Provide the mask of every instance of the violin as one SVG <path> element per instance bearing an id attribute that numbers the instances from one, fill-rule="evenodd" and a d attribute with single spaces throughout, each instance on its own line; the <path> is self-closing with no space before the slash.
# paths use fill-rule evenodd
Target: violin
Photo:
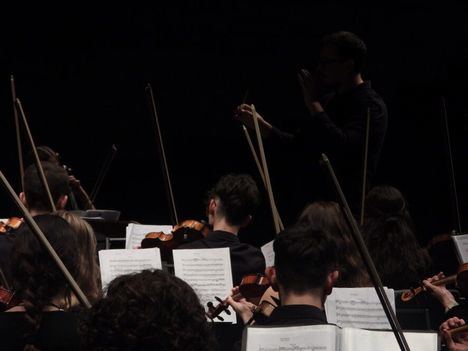
<path id="1" fill-rule="evenodd" d="M 433 285 L 438 286 L 440 285 L 456 283 L 457 288 L 460 289 L 463 296 L 466 296 L 468 292 L 468 263 L 464 263 L 459 267 L 456 275 L 452 275 L 433 282 L 432 283 Z M 401 299 L 403 302 L 407 302 L 414 298 L 417 295 L 425 290 L 424 286 L 421 285 L 416 288 L 411 289 L 406 291 L 401 295 Z"/>
<path id="2" fill-rule="evenodd" d="M 236 301 L 239 301 L 244 298 L 248 300 L 262 297 L 262 296 L 270 286 L 270 282 L 266 276 L 259 274 L 251 274 L 243 277 L 243 278 L 239 286 L 239 292 L 231 297 Z M 207 317 L 214 321 L 215 317 L 221 321 L 225 320 L 219 315 L 223 312 L 226 312 L 229 316 L 231 312 L 228 309 L 229 305 L 226 300 L 228 299 L 222 300 L 218 297 L 214 298 L 219 302 L 216 306 L 211 302 L 207 303 L 208 310 L 206 313 Z M 265 302 L 264 304 L 260 304 L 253 312 L 260 312 L 261 309 L 270 307 L 269 305 L 273 306 L 270 302 Z"/>
<path id="3" fill-rule="evenodd" d="M 193 220 L 186 220 L 174 226 L 171 233 L 155 232 L 151 232 L 145 235 L 145 237 L 141 243 L 141 248 L 149 248 L 158 247 L 161 251 L 161 257 L 163 261 L 170 262 L 172 259 L 171 251 L 181 245 L 202 239 L 209 233 L 210 229 L 209 225 L 206 222 Z"/>
<path id="4" fill-rule="evenodd" d="M 20 227 L 23 222 L 23 219 L 16 217 L 11 217 L 4 222 L 4 221 L 0 221 L 0 234 L 8 234 L 15 230 L 16 230 Z"/>
<path id="5" fill-rule="evenodd" d="M 9 309 L 17 305 L 18 303 L 17 299 L 15 297 L 15 292 L 13 292 L 9 290 L 2 287 L 0 287 L 0 310 L 4 311 Z"/>

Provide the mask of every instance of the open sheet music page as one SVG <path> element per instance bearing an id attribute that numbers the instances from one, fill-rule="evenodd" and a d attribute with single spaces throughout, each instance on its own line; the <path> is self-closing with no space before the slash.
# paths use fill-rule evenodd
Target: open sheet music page
<path id="1" fill-rule="evenodd" d="M 247 327 L 244 331 L 242 346 L 242 351 L 332 351 L 339 350 L 337 346 L 339 338 L 339 328 L 332 325 L 315 325 L 311 326 L 285 327 Z"/>
<path id="2" fill-rule="evenodd" d="M 171 233 L 172 229 L 172 225 L 145 225 L 130 223 L 126 229 L 126 240 L 125 249 L 135 249 L 140 248 L 141 242 L 145 237 L 145 235 L 151 232 L 162 232 L 166 234 Z"/>
<path id="3" fill-rule="evenodd" d="M 161 255 L 160 254 L 159 248 L 148 248 L 150 249 L 128 250 L 123 249 L 103 250 L 99 251 L 99 259 L 101 274 L 102 285 L 104 289 L 115 277 L 125 274 L 141 272 L 146 269 L 162 269 Z"/>
<path id="4" fill-rule="evenodd" d="M 341 332 L 341 342 L 342 344 L 341 351 L 400 351 L 400 348 L 397 342 L 393 331 L 374 331 L 351 328 L 344 328 Z M 438 334 L 435 332 L 403 332 L 407 341 L 411 351 L 439 351 L 439 345 Z"/>
<path id="5" fill-rule="evenodd" d="M 458 255 L 461 264 L 462 263 L 468 263 L 468 234 L 463 234 L 465 235 L 458 235 L 452 236 Z"/>
<path id="6" fill-rule="evenodd" d="M 328 296 L 325 305 L 325 309 L 328 322 L 335 324 L 341 327 L 350 327 L 370 329 L 391 329 L 385 313 L 376 292 L 374 288 L 333 288 L 332 294 Z M 395 299 L 394 290 L 390 289 L 384 288 L 393 309 L 395 312 Z"/>
<path id="7" fill-rule="evenodd" d="M 202 305 L 207 309 L 207 303 L 212 301 L 215 306 L 219 303 L 215 299 L 216 296 L 223 300 L 230 294 L 233 284 L 231 266 L 230 253 L 229 248 L 221 248 L 217 249 L 191 249 L 173 250 L 174 264 L 175 275 L 185 281 L 194 289 L 198 296 Z M 231 315 L 228 315 L 224 312 L 219 315 L 227 322 L 236 323 L 236 314 L 230 307 Z"/>
<path id="8" fill-rule="evenodd" d="M 274 254 L 273 243 L 275 241 L 271 241 L 261 247 L 261 250 L 265 258 L 266 267 L 272 267 L 274 266 L 275 252 Z"/>

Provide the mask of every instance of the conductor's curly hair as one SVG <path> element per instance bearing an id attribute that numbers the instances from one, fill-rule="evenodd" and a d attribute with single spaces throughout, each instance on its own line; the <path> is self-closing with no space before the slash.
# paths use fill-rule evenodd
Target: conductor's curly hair
<path id="1" fill-rule="evenodd" d="M 107 289 L 107 296 L 98 302 L 89 310 L 84 312 L 79 327 L 82 338 L 82 348 L 88 350 L 215 350 L 215 342 L 211 327 L 206 318 L 204 309 L 192 288 L 182 280 L 160 270 L 151 271 L 147 270 L 140 273 L 124 275 L 112 280 Z"/>

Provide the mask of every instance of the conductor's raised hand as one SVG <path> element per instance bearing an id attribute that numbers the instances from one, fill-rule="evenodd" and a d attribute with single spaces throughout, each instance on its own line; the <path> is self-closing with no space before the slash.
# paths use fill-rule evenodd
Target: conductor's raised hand
<path id="1" fill-rule="evenodd" d="M 247 127 L 253 130 L 254 128 L 254 122 L 253 117 L 254 119 L 252 108 L 250 105 L 244 104 L 240 104 L 237 108 L 235 112 L 234 117 L 241 122 Z M 256 110 L 256 115 L 259 124 L 260 130 L 263 136 L 267 136 L 269 132 L 272 128 L 271 124 L 269 124 Z"/>

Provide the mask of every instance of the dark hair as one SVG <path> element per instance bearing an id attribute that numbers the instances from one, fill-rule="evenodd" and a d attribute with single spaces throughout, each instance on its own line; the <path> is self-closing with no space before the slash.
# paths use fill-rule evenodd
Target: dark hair
<path id="1" fill-rule="evenodd" d="M 26 169 L 24 176 L 24 192 L 29 209 L 33 209 L 43 211 L 51 211 L 50 205 L 46 191 L 43 186 L 37 169 L 35 165 L 29 165 Z M 69 185 L 68 176 L 65 170 L 56 164 L 48 162 L 41 162 L 44 172 L 53 200 L 56 204 L 60 197 L 69 194 Z"/>
<path id="2" fill-rule="evenodd" d="M 331 234 L 336 243 L 338 252 L 338 268 L 340 273 L 335 286 L 340 287 L 360 287 L 371 286 L 370 279 L 354 242 L 350 234 L 344 217 L 337 203 L 322 201 L 309 204 L 303 211 L 299 218 L 298 223 L 308 226 L 312 229 L 317 230 L 325 230 Z"/>
<path id="3" fill-rule="evenodd" d="M 107 289 L 107 296 L 98 302 L 90 310 L 85 311 L 80 327 L 83 343 L 83 349 L 92 350 L 214 350 L 214 340 L 211 328 L 206 319 L 205 312 L 192 288 L 182 280 L 160 270 L 150 271 L 146 270 L 140 273 L 124 275 L 116 278 L 109 285 Z"/>
<path id="4" fill-rule="evenodd" d="M 276 273 L 279 285 L 287 291 L 298 293 L 303 293 L 324 286 L 328 274 L 337 269 L 338 257 L 337 247 L 335 242 L 330 234 L 323 230 L 316 230 L 304 225 L 297 225 L 287 229 L 278 235 L 274 242 L 275 262 Z"/>
<path id="5" fill-rule="evenodd" d="M 22 303 L 26 311 L 26 319 L 31 325 L 31 329 L 25 336 L 26 340 L 34 336 L 40 326 L 43 309 L 55 298 L 63 298 L 67 303 L 68 308 L 71 304 L 71 290 L 62 273 L 27 225 L 22 225 L 16 233 L 11 256 L 12 284 L 17 296 Z M 69 224 L 63 219 L 54 215 L 40 215 L 35 217 L 36 222 L 58 255 L 72 275 L 76 278 L 80 262 L 77 250 L 76 236 Z M 34 341 L 27 341 L 27 343 L 34 343 Z"/>
<path id="6" fill-rule="evenodd" d="M 363 229 L 364 238 L 370 254 L 373 259 L 378 272 L 384 285 L 396 289 L 403 289 L 413 286 L 430 273 L 431 259 L 426 249 L 421 248 L 415 236 L 412 222 L 407 208 L 406 201 L 398 189 L 388 186 L 380 186 L 372 189 L 366 198 L 366 219 Z"/>
<path id="7" fill-rule="evenodd" d="M 344 31 L 338 31 L 340 32 L 333 33 L 326 36 L 322 39 L 321 47 L 330 46 L 334 46 L 337 50 L 338 55 L 343 59 L 349 59 L 353 60 L 354 64 L 354 69 L 355 73 L 361 72 L 365 64 L 367 53 L 367 48 L 363 40 L 355 34 L 350 32 Z"/>
<path id="8" fill-rule="evenodd" d="M 208 196 L 211 198 L 219 198 L 220 202 L 219 211 L 221 215 L 225 216 L 227 221 L 232 225 L 241 225 L 246 219 L 250 215 L 255 211 L 259 204 L 259 191 L 255 182 L 251 176 L 243 174 L 239 175 L 234 175 L 230 174 L 222 177 L 210 191 Z"/>

